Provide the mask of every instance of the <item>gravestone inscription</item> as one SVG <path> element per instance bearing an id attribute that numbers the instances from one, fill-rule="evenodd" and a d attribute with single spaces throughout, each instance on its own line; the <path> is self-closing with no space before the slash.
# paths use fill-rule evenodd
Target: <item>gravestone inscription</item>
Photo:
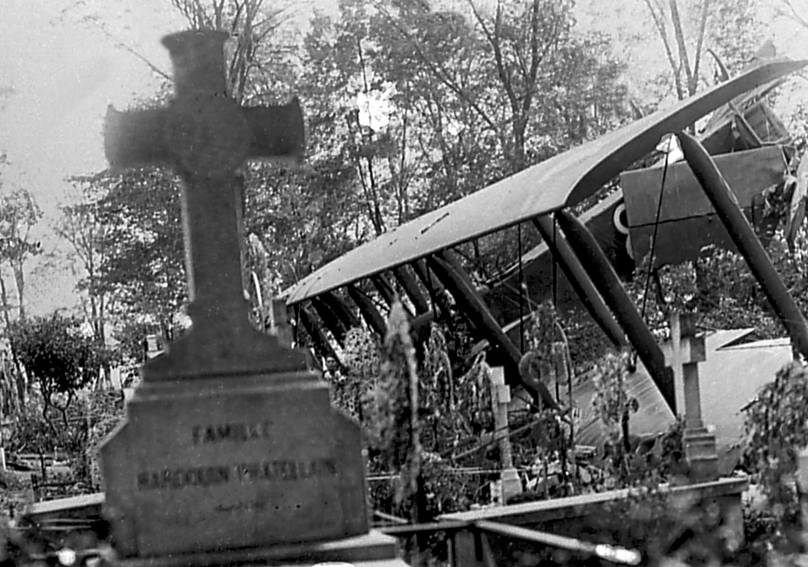
<path id="1" fill-rule="evenodd" d="M 118 552 L 125 557 L 164 557 L 337 539 L 368 533 L 364 471 L 358 425 L 330 407 L 327 387 L 308 366 L 305 353 L 290 348 L 251 327 L 241 279 L 240 182 L 236 171 L 248 158 L 297 157 L 303 148 L 302 114 L 296 101 L 281 107 L 241 108 L 225 94 L 223 33 L 191 31 L 165 37 L 174 67 L 177 98 L 166 108 L 122 113 L 109 109 L 105 134 L 107 157 L 114 168 L 164 163 L 172 167 L 183 177 L 183 215 L 192 329 L 163 354 L 145 363 L 142 382 L 127 406 L 127 420 L 102 444 L 101 460 L 106 492 L 106 509 Z"/>

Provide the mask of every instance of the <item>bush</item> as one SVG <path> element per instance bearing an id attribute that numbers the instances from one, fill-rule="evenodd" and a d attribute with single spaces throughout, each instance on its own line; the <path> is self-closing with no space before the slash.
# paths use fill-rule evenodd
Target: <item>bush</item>
<path id="1" fill-rule="evenodd" d="M 51 316 L 20 320 L 9 328 L 10 340 L 20 362 L 24 367 L 30 379 L 38 383 L 43 403 L 43 416 L 47 422 L 51 419 L 48 411 L 54 406 L 61 412 L 64 424 L 67 424 L 67 409 L 74 398 L 78 390 L 98 378 L 100 370 L 110 362 L 110 352 L 92 338 L 82 333 L 81 322 L 75 318 L 65 317 L 55 313 Z"/>

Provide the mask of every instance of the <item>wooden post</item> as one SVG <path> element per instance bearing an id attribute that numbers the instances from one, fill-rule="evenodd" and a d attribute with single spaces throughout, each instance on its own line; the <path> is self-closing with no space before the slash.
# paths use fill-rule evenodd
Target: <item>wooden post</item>
<path id="1" fill-rule="evenodd" d="M 500 474 L 500 479 L 502 487 L 502 500 L 503 504 L 507 503 L 508 498 L 522 492 L 521 481 L 513 464 L 512 449 L 509 435 L 508 412 L 508 405 L 511 401 L 510 388 L 505 384 L 504 369 L 500 367 L 492 367 L 490 376 L 491 384 L 492 409 L 494 417 L 495 438 L 498 442 L 502 470 Z"/>
<path id="2" fill-rule="evenodd" d="M 272 299 L 271 304 L 270 317 L 271 333 L 277 337 L 280 345 L 287 347 L 291 347 L 292 343 L 292 329 L 288 322 L 288 316 L 286 302 L 281 299 Z"/>
<path id="3" fill-rule="evenodd" d="M 718 477 L 718 459 L 715 435 L 704 426 L 701 409 L 698 363 L 706 360 L 704 336 L 696 334 L 694 314 L 673 312 L 670 321 L 671 340 L 665 353 L 666 365 L 672 368 L 678 396 L 682 398 L 685 419 L 684 444 L 686 457 L 690 470 L 690 480 L 694 482 L 713 480 Z"/>

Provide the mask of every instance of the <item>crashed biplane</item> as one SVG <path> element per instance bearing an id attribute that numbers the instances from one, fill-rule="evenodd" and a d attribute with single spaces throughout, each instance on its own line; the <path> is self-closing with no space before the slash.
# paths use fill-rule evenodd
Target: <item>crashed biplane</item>
<path id="1" fill-rule="evenodd" d="M 699 139 L 734 192 L 736 203 L 751 220 L 763 239 L 774 228 L 765 214 L 765 190 L 782 182 L 789 157 L 786 149 L 787 131 L 766 104 L 764 95 L 789 74 L 803 67 L 807 61 L 770 60 L 688 99 L 523 170 L 474 193 L 417 218 L 358 247 L 307 276 L 282 294 L 297 320 L 318 346 L 328 350 L 328 342 L 313 320 L 318 316 L 338 341 L 360 314 L 369 327 L 382 334 L 385 322 L 365 286 L 389 305 L 397 289 L 407 298 L 415 321 L 429 319 L 437 288 L 448 291 L 505 369 L 506 380 L 554 407 L 556 401 L 544 384 L 519 373 L 521 323 L 525 316 L 525 301 L 532 308 L 551 294 L 553 263 L 561 267 L 557 288 L 561 310 L 572 304 L 583 305 L 615 346 L 633 346 L 641 362 L 631 381 L 643 408 L 638 434 L 660 430 L 675 414 L 675 394 L 672 376 L 657 342 L 625 292 L 618 276 L 627 276 L 654 245 L 654 266 L 695 258 L 704 245 L 714 244 L 731 248 L 736 244 L 686 161 L 626 171 L 654 151 L 663 136 L 683 130 L 716 110 Z M 511 269 L 478 290 L 451 249 L 461 244 L 523 223 L 539 231 L 543 243 L 521 256 Z M 787 343 L 767 344 L 766 372 L 737 390 L 745 400 L 733 412 L 752 398 L 756 390 L 792 353 Z M 708 339 L 707 360 L 724 360 L 722 368 L 733 368 L 726 358 L 738 337 L 722 335 Z M 619 176 L 620 190 L 611 192 L 576 218 L 570 211 Z M 803 319 L 786 329 L 805 339 Z M 708 411 L 704 417 L 723 424 L 727 420 Z"/>

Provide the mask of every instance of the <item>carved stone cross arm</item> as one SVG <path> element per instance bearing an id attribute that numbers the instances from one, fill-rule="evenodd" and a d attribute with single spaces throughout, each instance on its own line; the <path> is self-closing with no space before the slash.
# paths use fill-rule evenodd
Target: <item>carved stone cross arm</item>
<path id="1" fill-rule="evenodd" d="M 695 316 L 691 313 L 672 312 L 670 322 L 671 348 L 665 352 L 665 361 L 667 366 L 673 367 L 675 372 L 683 365 L 706 361 L 705 341 L 704 336 L 697 333 Z"/>
<path id="2" fill-rule="evenodd" d="M 172 135 L 170 128 L 175 125 L 169 120 L 171 109 L 151 109 L 121 112 L 109 105 L 105 121 L 105 154 L 112 168 L 122 168 L 159 165 L 176 166 L 178 156 L 173 153 L 170 146 Z M 304 151 L 303 118 L 299 100 L 295 98 L 287 104 L 271 107 L 244 107 L 239 110 L 248 128 L 248 141 L 245 159 L 266 159 L 270 157 L 277 159 L 285 156 L 298 160 Z"/>
<path id="3" fill-rule="evenodd" d="M 300 158 L 304 150 L 304 133 L 302 112 L 297 98 L 282 106 L 241 107 L 226 94 L 223 45 L 228 36 L 223 32 L 203 32 L 191 31 L 169 35 L 162 40 L 169 50 L 173 65 L 176 97 L 167 108 L 124 112 L 118 112 L 109 106 L 105 127 L 105 148 L 108 161 L 114 167 L 128 167 L 163 163 L 177 167 L 186 175 L 230 175 L 248 158 L 259 159 L 285 157 Z"/>

